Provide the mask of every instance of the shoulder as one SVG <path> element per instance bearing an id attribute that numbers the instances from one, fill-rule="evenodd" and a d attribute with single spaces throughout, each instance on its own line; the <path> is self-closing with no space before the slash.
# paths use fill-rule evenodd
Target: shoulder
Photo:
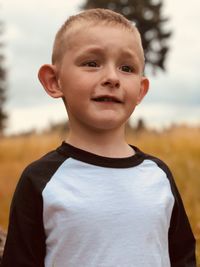
<path id="1" fill-rule="evenodd" d="M 54 170 L 62 164 L 68 157 L 63 155 L 58 152 L 58 148 L 47 153 L 40 158 L 36 160 L 31 163 L 25 168 L 24 173 L 28 174 L 42 172 L 47 172 L 51 170 Z"/>
<path id="2" fill-rule="evenodd" d="M 172 172 L 169 166 L 161 159 L 157 157 L 147 153 L 145 153 L 136 147 L 134 147 L 134 148 L 137 153 L 141 154 L 141 157 L 143 157 L 143 161 L 147 160 L 148 161 L 154 164 L 154 165 L 165 173 L 165 177 L 168 179 L 171 189 L 173 195 L 177 203 L 182 202 L 181 197 Z"/>
<path id="3" fill-rule="evenodd" d="M 172 192 L 174 196 L 178 194 L 179 196 L 179 194 L 174 178 L 173 174 L 170 168 L 166 162 L 159 158 L 153 155 L 146 153 L 142 151 L 138 148 L 134 146 L 133 145 L 134 150 L 143 158 L 143 162 L 146 162 L 147 166 L 149 163 L 152 167 L 153 168 L 159 168 L 165 175 L 165 176 L 168 180 L 170 184 Z"/>
<path id="4" fill-rule="evenodd" d="M 134 146 L 132 146 L 138 155 L 139 154 L 143 159 L 143 161 L 147 160 L 150 161 L 156 165 L 156 167 L 160 168 L 161 169 L 165 172 L 168 177 L 171 177 L 172 175 L 172 173 L 168 165 L 161 159 L 155 156 L 144 152 L 138 148 Z"/>
<path id="5" fill-rule="evenodd" d="M 60 146 L 56 149 L 51 151 L 44 155 L 40 158 L 29 164 L 23 171 L 18 184 L 18 187 L 21 187 L 21 185 L 26 187 L 30 187 L 41 190 L 42 191 L 45 186 L 57 170 L 62 164 L 62 163 L 70 157 L 66 154 L 64 154 L 60 153 Z"/>
<path id="6" fill-rule="evenodd" d="M 172 177 L 173 176 L 169 166 L 161 159 L 155 156 L 149 154 L 145 154 L 145 158 L 152 161 L 153 162 L 158 166 L 158 168 L 162 169 L 162 171 L 164 171 L 168 178 L 171 179 Z"/>

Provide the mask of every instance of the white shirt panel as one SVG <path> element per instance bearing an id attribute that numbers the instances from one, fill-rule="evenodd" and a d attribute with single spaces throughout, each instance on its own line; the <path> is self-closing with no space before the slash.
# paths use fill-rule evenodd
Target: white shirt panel
<path id="1" fill-rule="evenodd" d="M 168 247 L 168 233 L 171 215 L 174 203 L 174 198 L 171 191 L 170 185 L 165 173 L 152 160 L 144 160 L 142 164 L 129 168 L 108 168 L 96 166 L 89 164 L 70 158 L 65 161 L 47 184 L 43 192 L 43 217 L 45 230 L 47 237 L 46 241 L 47 253 L 45 260 L 45 267 L 78 267 L 82 266 L 95 267 L 170 267 Z"/>

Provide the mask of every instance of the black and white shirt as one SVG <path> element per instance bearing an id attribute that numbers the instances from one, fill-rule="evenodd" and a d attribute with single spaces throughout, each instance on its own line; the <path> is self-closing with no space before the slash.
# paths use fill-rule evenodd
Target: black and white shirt
<path id="1" fill-rule="evenodd" d="M 136 152 L 134 156 L 123 158 L 106 158 L 77 148 L 63 142 L 61 146 L 30 165 L 24 171 L 16 189 L 11 206 L 9 228 L 3 259 L 1 267 L 149 267 L 195 267 L 195 241 L 182 202 L 171 173 L 166 165 L 161 160 L 141 152 L 138 148 L 133 147 Z"/>

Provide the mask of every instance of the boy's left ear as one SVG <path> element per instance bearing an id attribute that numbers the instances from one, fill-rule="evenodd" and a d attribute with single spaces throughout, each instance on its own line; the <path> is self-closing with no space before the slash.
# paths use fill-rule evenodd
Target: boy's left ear
<path id="1" fill-rule="evenodd" d="M 147 93 L 149 88 L 149 82 L 148 78 L 147 78 L 143 76 L 141 79 L 141 82 L 140 91 L 138 95 L 137 101 L 137 105 L 142 101 L 144 97 Z"/>
<path id="2" fill-rule="evenodd" d="M 38 74 L 38 77 L 45 90 L 51 97 L 56 98 L 62 97 L 63 95 L 57 75 L 57 70 L 56 66 L 48 64 L 46 64 L 40 67 Z"/>

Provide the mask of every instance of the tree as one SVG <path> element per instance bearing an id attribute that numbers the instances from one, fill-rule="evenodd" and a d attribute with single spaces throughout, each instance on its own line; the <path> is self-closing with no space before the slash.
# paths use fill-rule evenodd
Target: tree
<path id="1" fill-rule="evenodd" d="M 5 129 L 5 124 L 7 117 L 7 116 L 4 110 L 4 105 L 6 100 L 6 96 L 5 94 L 7 85 L 6 84 L 6 71 L 4 67 L 4 56 L 2 52 L 3 44 L 1 40 L 0 43 L 0 135 L 2 134 L 4 129 Z M 0 36 L 2 35 L 3 31 L 3 24 L 1 20 L 0 22 Z"/>
<path id="2" fill-rule="evenodd" d="M 163 17 L 161 12 L 162 10 L 163 4 L 162 0 L 100 0 L 87 0 L 85 4 L 83 4 L 82 9 L 99 8 L 107 8 L 122 14 L 131 21 L 134 21 L 139 30 L 141 34 L 142 40 L 145 56 L 146 64 L 150 66 L 155 73 L 157 69 L 165 70 L 165 62 L 166 58 L 169 48 L 167 44 L 167 40 L 171 35 L 171 31 L 164 30 L 164 25 L 168 20 L 168 18 Z"/>

